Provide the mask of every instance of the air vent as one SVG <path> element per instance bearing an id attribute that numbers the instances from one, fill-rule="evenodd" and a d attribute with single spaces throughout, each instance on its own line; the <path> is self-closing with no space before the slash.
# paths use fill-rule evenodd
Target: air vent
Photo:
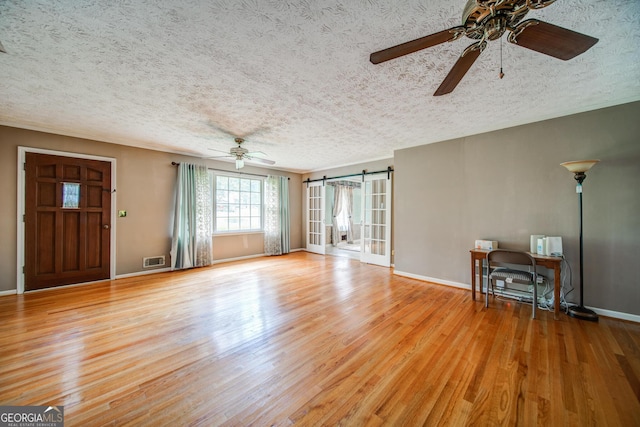
<path id="1" fill-rule="evenodd" d="M 143 268 L 148 268 L 160 266 L 164 266 L 165 264 L 165 256 L 156 256 L 154 257 L 147 257 L 143 258 Z"/>

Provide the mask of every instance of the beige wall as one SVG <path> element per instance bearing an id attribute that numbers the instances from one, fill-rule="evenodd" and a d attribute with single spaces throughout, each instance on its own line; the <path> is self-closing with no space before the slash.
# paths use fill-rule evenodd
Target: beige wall
<path id="1" fill-rule="evenodd" d="M 584 214 L 585 287 L 584 293 L 585 305 L 602 309 L 640 315 L 640 270 L 636 265 L 635 255 L 640 253 L 640 191 L 637 184 L 640 173 L 640 102 L 614 107 L 449 141 L 395 151 L 395 266 L 398 271 L 464 284 L 470 284 L 469 250 L 477 238 L 498 240 L 501 247 L 528 250 L 530 234 L 562 235 L 565 255 L 571 267 L 575 288 L 579 285 L 578 204 L 573 175 L 558 164 L 565 161 L 594 158 L 602 160 L 587 175 L 583 192 Z M 578 302 L 578 288 L 569 297 Z"/>
<path id="2" fill-rule="evenodd" d="M 203 162 L 199 159 L 131 147 L 8 127 L 0 126 L 0 185 L 5 197 L 0 207 L 0 255 L 0 291 L 16 289 L 16 273 L 17 167 L 19 146 L 116 158 L 116 210 L 127 210 L 127 217 L 116 219 L 116 274 L 121 275 L 143 271 L 142 264 L 143 257 L 165 255 L 168 263 L 172 228 L 174 188 L 177 167 L 171 165 L 172 161 Z M 262 234 L 214 237 L 214 256 L 216 260 L 256 255 L 263 252 Z M 290 177 L 291 237 L 291 249 L 302 248 L 301 209 L 301 175 L 252 167 L 245 167 L 242 171 L 261 174 L 273 173 Z M 207 166 L 228 170 L 234 170 L 230 163 L 207 160 Z"/>

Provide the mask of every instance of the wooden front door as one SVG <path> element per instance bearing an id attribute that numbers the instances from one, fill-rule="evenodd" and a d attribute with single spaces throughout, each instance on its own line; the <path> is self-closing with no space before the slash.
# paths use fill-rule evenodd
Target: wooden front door
<path id="1" fill-rule="evenodd" d="M 31 290 L 110 278 L 111 174 L 111 166 L 109 162 L 33 153 L 26 153 L 25 174 L 26 179 L 25 214 L 25 290 Z"/>

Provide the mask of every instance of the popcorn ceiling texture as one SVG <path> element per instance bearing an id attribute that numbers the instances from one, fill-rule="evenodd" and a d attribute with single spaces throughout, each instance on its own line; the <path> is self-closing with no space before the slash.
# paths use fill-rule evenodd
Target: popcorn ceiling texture
<path id="1" fill-rule="evenodd" d="M 105 141 L 198 156 L 218 155 L 209 149 L 229 151 L 235 136 L 245 137 L 247 149 L 265 151 L 276 163 L 274 168 L 302 172 L 391 157 L 394 150 L 499 129 L 640 99 L 640 3 L 636 0 L 564 0 L 527 15 L 601 39 L 591 50 L 567 63 L 508 43 L 505 36 L 490 44 L 453 93 L 438 98 L 432 95 L 465 47 L 474 41 L 463 38 L 378 65 L 369 63 L 369 53 L 461 24 L 464 1 L 313 0 L 7 0 L 0 2 L 0 38 L 8 54 L 0 54 L 0 123 Z M 504 79 L 498 79 L 502 43 Z"/>

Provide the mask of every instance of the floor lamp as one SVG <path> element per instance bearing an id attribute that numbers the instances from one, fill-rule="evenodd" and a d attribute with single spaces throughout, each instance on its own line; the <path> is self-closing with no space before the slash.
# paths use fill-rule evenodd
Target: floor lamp
<path id="1" fill-rule="evenodd" d="M 574 174 L 574 177 L 577 182 L 576 191 L 578 195 L 579 207 L 580 232 L 579 237 L 579 255 L 580 289 L 580 294 L 579 306 L 570 307 L 568 310 L 569 315 L 576 318 L 593 321 L 598 321 L 598 315 L 593 311 L 584 307 L 583 302 L 583 220 L 582 197 L 582 183 L 586 177 L 585 172 L 595 165 L 600 160 L 582 160 L 580 161 L 573 161 L 561 163 L 561 165 Z"/>

